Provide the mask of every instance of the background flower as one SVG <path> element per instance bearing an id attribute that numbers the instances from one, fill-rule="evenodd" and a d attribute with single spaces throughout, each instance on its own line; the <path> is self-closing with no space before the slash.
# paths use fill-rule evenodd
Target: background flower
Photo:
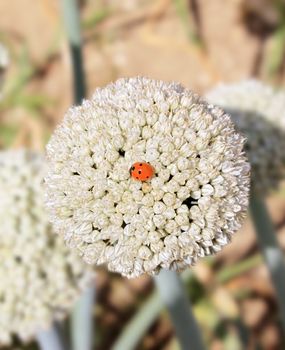
<path id="1" fill-rule="evenodd" d="M 43 204 L 43 191 L 42 187 L 43 169 L 43 159 L 41 155 L 25 150 L 0 152 L 0 255 L 1 259 L 0 272 L 0 343 L 6 344 L 11 342 L 14 334 L 24 340 L 30 340 L 40 329 L 49 327 L 54 319 L 62 318 L 73 305 L 82 288 L 88 284 L 91 278 L 91 274 L 78 258 L 70 254 L 59 237 L 52 233 L 51 229 L 46 216 Z"/>
<path id="2" fill-rule="evenodd" d="M 263 196 L 276 187 L 285 174 L 285 93 L 281 90 L 277 91 L 274 88 L 256 80 L 248 80 L 232 84 L 221 84 L 206 94 L 206 99 L 210 102 L 220 106 L 230 113 L 235 124 L 238 130 L 247 137 L 247 142 L 245 146 L 252 169 L 252 183 L 253 191 Z"/>
<path id="3" fill-rule="evenodd" d="M 131 278 L 145 272 L 152 273 L 158 272 L 160 268 L 181 269 L 192 264 L 200 257 L 217 252 L 229 241 L 230 237 L 240 226 L 247 207 L 249 167 L 242 150 L 244 140 L 234 129 L 229 117 L 219 108 L 211 107 L 199 99 L 197 95 L 177 84 L 141 78 L 121 79 L 105 88 L 96 90 L 91 100 L 85 101 L 82 106 L 71 108 L 49 142 L 47 149 L 49 168 L 46 179 L 47 207 L 56 231 L 63 234 L 68 246 L 78 249 L 86 262 L 93 264 L 107 263 L 109 268 Z M 157 174 L 150 182 L 141 182 L 130 178 L 129 169 L 135 161 L 150 162 Z"/>

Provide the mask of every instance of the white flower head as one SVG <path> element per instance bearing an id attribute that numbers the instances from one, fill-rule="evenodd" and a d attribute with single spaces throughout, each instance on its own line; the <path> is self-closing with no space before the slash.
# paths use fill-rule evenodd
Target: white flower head
<path id="1" fill-rule="evenodd" d="M 285 92 L 281 90 L 275 90 L 274 88 L 256 80 L 246 80 L 238 83 L 228 84 L 221 84 L 206 94 L 206 99 L 210 102 L 220 106 L 228 112 L 232 117 L 238 131 L 245 135 L 247 139 L 245 147 L 252 170 L 252 190 L 259 195 L 264 196 L 271 190 L 276 188 L 285 175 Z"/>
<path id="2" fill-rule="evenodd" d="M 91 100 L 85 100 L 81 106 L 71 108 L 47 145 L 48 169 L 46 180 L 46 198 L 47 208 L 56 231 L 63 235 L 67 244 L 79 251 L 85 261 L 91 264 L 107 264 L 109 269 L 128 277 L 135 277 L 144 273 L 155 274 L 162 268 L 181 270 L 194 263 L 198 258 L 215 253 L 230 240 L 232 234 L 240 227 L 247 208 L 249 187 L 249 167 L 243 151 L 244 138 L 235 131 L 229 116 L 220 109 L 209 105 L 190 91 L 175 83 L 167 83 L 140 77 L 120 80 L 101 89 L 96 90 Z M 156 174 L 144 183 L 131 177 L 129 171 L 135 162 L 149 162 Z"/>
<path id="3" fill-rule="evenodd" d="M 0 269 L 0 344 L 10 344 L 14 335 L 25 341 L 29 340 L 35 336 L 37 331 L 49 327 L 54 319 L 59 319 L 65 316 L 72 307 L 75 301 L 79 297 L 81 290 L 87 286 L 93 277 L 80 258 L 71 254 L 60 238 L 51 231 L 44 207 L 44 197 L 42 184 L 43 176 L 43 157 L 33 152 L 24 150 L 0 151 L 0 256 L 1 260 Z"/>

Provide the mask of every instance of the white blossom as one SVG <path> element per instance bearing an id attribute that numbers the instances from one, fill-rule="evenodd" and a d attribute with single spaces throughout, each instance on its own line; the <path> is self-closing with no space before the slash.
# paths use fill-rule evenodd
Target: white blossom
<path id="1" fill-rule="evenodd" d="M 236 132 L 229 116 L 219 108 L 208 105 L 192 92 L 175 83 L 167 83 L 144 78 L 121 79 L 103 88 L 96 90 L 91 100 L 85 100 L 81 106 L 70 108 L 62 123 L 55 131 L 47 147 L 48 170 L 46 178 L 46 206 L 55 229 L 64 237 L 67 245 L 78 250 L 83 259 L 91 264 L 107 264 L 109 269 L 128 277 L 136 277 L 146 272 L 152 274 L 157 273 L 161 268 L 181 270 L 194 263 L 198 258 L 215 253 L 224 245 L 229 242 L 232 235 L 241 225 L 248 205 L 249 179 L 249 167 L 243 150 L 244 138 Z M 140 182 L 130 176 L 129 170 L 135 162 L 149 162 L 155 170 L 155 176 L 148 182 Z M 89 231 L 82 236 L 81 227 L 87 223 Z M 86 240 L 86 236 L 94 237 L 94 241 Z"/>
<path id="2" fill-rule="evenodd" d="M 279 183 L 285 176 L 285 91 L 275 89 L 257 80 L 247 80 L 236 83 L 230 84 L 220 84 L 206 94 L 206 98 L 209 102 L 219 105 L 229 113 L 238 130 L 247 137 L 247 142 L 245 147 L 252 170 L 252 188 L 254 192 L 261 196 L 265 196 L 270 191 L 277 188 Z M 230 165 L 225 166 L 230 170 Z"/>
<path id="3" fill-rule="evenodd" d="M 91 281 L 92 275 L 81 260 L 77 257 L 71 254 L 62 241 L 62 239 L 52 232 L 44 208 L 44 197 L 42 184 L 43 176 L 43 157 L 31 151 L 23 150 L 0 151 L 0 256 L 1 260 L 0 269 L 0 344 L 8 344 L 12 342 L 12 337 L 16 335 L 24 341 L 28 341 L 35 336 L 38 331 L 49 327 L 54 319 L 60 319 L 65 316 L 79 296 L 82 289 L 86 287 Z M 62 210 L 63 215 L 69 215 L 67 211 Z"/>

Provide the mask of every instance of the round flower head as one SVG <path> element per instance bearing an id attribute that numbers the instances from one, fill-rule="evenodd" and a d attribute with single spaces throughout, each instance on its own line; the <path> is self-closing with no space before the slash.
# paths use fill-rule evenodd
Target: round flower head
<path id="1" fill-rule="evenodd" d="M 25 150 L 0 152 L 0 257 L 1 261 L 0 268 L 0 344 L 8 344 L 12 342 L 12 337 L 17 336 L 23 340 L 28 340 L 35 336 L 38 330 L 49 327 L 54 319 L 62 318 L 73 305 L 80 292 L 90 281 L 91 275 L 82 261 L 77 257 L 72 255 L 58 236 L 51 232 L 46 215 L 43 203 L 42 173 L 43 159 L 40 155 Z"/>
<path id="2" fill-rule="evenodd" d="M 47 207 L 56 231 L 62 234 L 69 246 L 78 250 L 85 261 L 91 264 L 107 264 L 109 269 L 128 277 L 135 277 L 146 272 L 151 274 L 156 273 L 162 268 L 180 270 L 192 264 L 200 257 L 217 252 L 228 242 L 231 236 L 240 226 L 247 207 L 249 182 L 249 167 L 243 152 L 244 139 L 236 133 L 230 118 L 221 109 L 210 106 L 190 91 L 177 84 L 142 78 L 121 79 L 102 89 L 97 89 L 91 100 L 84 101 L 82 106 L 71 108 L 47 145 L 48 171 L 46 182 Z M 151 175 L 147 181 L 140 181 L 139 172 L 139 166 Z"/>
<path id="3" fill-rule="evenodd" d="M 252 188 L 255 193 L 259 195 L 264 195 L 272 189 L 276 188 L 281 179 L 285 176 L 285 91 L 277 91 L 261 82 L 253 80 L 248 80 L 233 84 L 221 84 L 215 88 L 206 95 L 206 99 L 210 102 L 218 105 L 225 109 L 231 116 L 238 130 L 248 138 L 245 147 L 252 169 Z"/>

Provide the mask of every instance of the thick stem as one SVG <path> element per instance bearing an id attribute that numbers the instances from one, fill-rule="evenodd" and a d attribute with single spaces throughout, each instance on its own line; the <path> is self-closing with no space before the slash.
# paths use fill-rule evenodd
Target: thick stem
<path id="1" fill-rule="evenodd" d="M 112 348 L 112 350 L 131 350 L 135 348 L 138 344 L 140 340 L 144 335 L 152 324 L 156 319 L 163 308 L 163 302 L 157 290 L 156 289 L 135 314 L 128 324 L 124 328 L 119 337 Z M 188 269 L 182 275 L 183 280 L 188 281 L 192 275 Z"/>
<path id="2" fill-rule="evenodd" d="M 80 31 L 80 22 L 78 4 L 77 0 L 62 0 L 63 13 L 66 30 L 70 47 L 72 62 L 73 72 L 74 94 L 74 99 L 75 103 L 80 103 L 85 95 L 85 79 L 84 74 L 82 54 L 81 49 L 82 43 Z"/>
<path id="3" fill-rule="evenodd" d="M 266 207 L 263 201 L 259 197 L 252 195 L 250 202 L 250 209 L 252 218 L 255 225 L 258 242 L 270 274 L 278 302 L 283 329 L 285 332 L 285 266 L 283 254 L 278 244 L 274 228 Z"/>
<path id="4" fill-rule="evenodd" d="M 93 308 L 95 296 L 95 285 L 87 289 L 76 304 L 72 314 L 71 321 L 71 328 L 72 346 L 73 350 L 91 350 L 93 347 L 93 334 L 94 330 L 93 313 Z"/>
<path id="5" fill-rule="evenodd" d="M 85 96 L 85 80 L 82 55 L 82 43 L 80 29 L 80 18 L 78 4 L 77 0 L 62 0 L 63 13 L 67 36 L 69 42 L 73 71 L 74 97 L 75 103 L 80 103 Z M 76 305 L 72 314 L 71 321 L 71 326 L 72 348 L 75 350 L 91 350 L 93 343 L 94 319 L 92 314 L 95 297 L 95 285 L 86 290 Z"/>
<path id="6" fill-rule="evenodd" d="M 135 348 L 138 344 L 140 340 L 152 324 L 156 319 L 163 308 L 163 303 L 158 292 L 154 291 L 143 304 L 121 333 L 112 350 L 130 350 Z M 244 273 L 253 268 L 259 265 L 262 261 L 260 255 L 255 255 L 233 266 L 227 267 L 217 273 L 217 281 L 220 283 L 224 283 L 237 276 L 242 273 Z M 190 281 L 193 276 L 190 269 L 188 269 L 181 274 L 182 281 L 185 283 Z"/>
<path id="7" fill-rule="evenodd" d="M 156 286 L 161 296 L 163 302 L 168 309 L 178 339 L 183 350 L 199 350 L 204 349 L 203 343 L 199 328 L 194 317 L 191 306 L 187 297 L 186 296 L 185 291 L 180 278 L 175 271 L 163 270 L 154 278 L 155 280 Z"/>
<path id="8" fill-rule="evenodd" d="M 139 341 L 147 331 L 148 329 L 155 320 L 162 309 L 163 308 L 163 304 L 157 292 L 154 292 L 148 299 L 140 309 L 131 320 L 131 321 L 123 330 L 115 344 L 112 348 L 112 350 L 128 350 L 135 349 Z"/>
<path id="9" fill-rule="evenodd" d="M 39 331 L 36 336 L 37 342 L 41 350 L 65 350 L 64 344 L 55 326 L 53 325 L 50 329 L 44 330 Z"/>

